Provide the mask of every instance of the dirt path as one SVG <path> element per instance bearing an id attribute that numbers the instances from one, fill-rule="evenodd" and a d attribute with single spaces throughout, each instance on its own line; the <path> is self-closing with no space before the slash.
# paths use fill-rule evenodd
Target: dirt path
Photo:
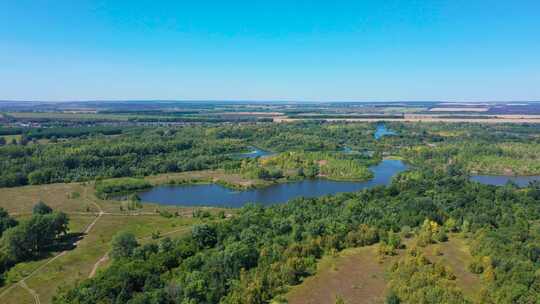
<path id="1" fill-rule="evenodd" d="M 109 253 L 108 251 L 105 255 L 100 258 L 94 265 L 88 277 L 89 278 L 93 278 L 95 275 L 100 265 L 108 261 L 109 259 Z M 161 237 L 169 235 L 183 231 L 190 229 L 192 227 L 186 227 L 182 228 L 166 232 L 166 233 L 161 234 Z M 137 239 L 140 241 L 149 239 L 153 236 L 148 236 Z"/>
<path id="2" fill-rule="evenodd" d="M 19 282 L 19 284 L 22 288 L 26 290 L 32 295 L 34 299 L 34 303 L 39 304 L 41 303 L 38 294 L 32 289 L 30 289 L 24 281 Z"/>
<path id="3" fill-rule="evenodd" d="M 0 295 L 0 299 L 10 290 L 16 286 L 17 284 L 26 290 L 31 294 L 34 299 L 35 303 L 39 304 L 41 303 L 37 292 L 29 287 L 25 282 L 45 267 L 64 255 L 70 250 L 66 250 L 59 253 L 53 257 L 48 260 L 19 281 L 3 291 Z M 103 210 L 101 208 L 95 201 L 89 200 L 87 195 L 87 191 L 85 188 L 85 200 L 95 205 L 99 212 L 95 219 L 88 225 L 84 231 L 84 235 L 88 235 L 92 229 L 98 221 L 104 214 Z M 83 240 L 84 236 L 73 244 L 75 247 Z"/>
<path id="4" fill-rule="evenodd" d="M 108 261 L 109 257 L 109 252 L 108 252 L 96 262 L 93 267 L 92 270 L 89 275 L 88 278 L 93 278 L 95 275 L 99 266 L 107 261 Z"/>
<path id="5" fill-rule="evenodd" d="M 88 215 L 95 215 L 96 217 L 85 229 L 83 232 L 83 237 L 73 244 L 76 247 L 92 230 L 98 222 L 104 215 L 113 216 L 137 216 L 160 215 L 152 212 L 139 212 L 126 214 L 124 213 L 119 213 L 105 212 L 97 202 L 88 196 L 88 188 L 85 188 L 83 198 L 86 202 L 95 206 L 98 211 L 97 215 L 93 212 L 71 212 L 67 214 Z M 40 304 L 39 294 L 28 286 L 25 282 L 44 268 L 56 260 L 69 252 L 67 250 L 59 253 L 38 267 L 29 274 L 17 282 L 5 289 L 0 294 L 0 299 L 17 285 L 21 286 L 24 289 L 34 298 L 34 302 Z M 108 252 L 95 263 L 91 272 L 89 278 L 94 277 L 100 265 L 109 260 L 109 252 Z M 184 230 L 190 229 L 190 227 L 185 227 L 160 234 L 164 236 L 180 232 Z M 138 239 L 143 240 L 149 239 L 153 236 L 148 236 L 144 237 Z M 183 211 L 182 215 L 184 215 Z"/>

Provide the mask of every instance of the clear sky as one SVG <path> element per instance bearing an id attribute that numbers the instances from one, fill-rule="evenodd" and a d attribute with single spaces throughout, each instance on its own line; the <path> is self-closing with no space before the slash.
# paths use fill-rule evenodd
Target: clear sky
<path id="1" fill-rule="evenodd" d="M 293 100 L 540 100 L 540 1 L 411 0 L 393 1 L 388 0 L 366 1 L 223 0 L 219 1 L 191 0 L 181 1 L 0 0 L 0 99 L 27 100 L 146 99 Z"/>

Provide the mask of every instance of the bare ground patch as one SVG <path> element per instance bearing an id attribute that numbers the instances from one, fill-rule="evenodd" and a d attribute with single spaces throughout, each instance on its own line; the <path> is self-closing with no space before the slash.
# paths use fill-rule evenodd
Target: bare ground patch
<path id="1" fill-rule="evenodd" d="M 383 303 L 386 290 L 386 282 L 384 278 L 385 267 L 389 264 L 391 259 L 387 259 L 383 264 L 377 263 L 377 245 L 366 247 L 347 249 L 339 253 L 337 257 L 326 257 L 321 260 L 319 264 L 317 274 L 308 278 L 300 285 L 293 287 L 290 292 L 286 296 L 290 304 L 323 304 L 334 303 L 338 296 L 342 297 L 348 304 L 360 304 Z"/>
<path id="2" fill-rule="evenodd" d="M 442 261 L 444 265 L 449 266 L 456 277 L 456 284 L 463 292 L 466 297 L 472 300 L 475 298 L 480 288 L 481 282 L 480 276 L 472 273 L 467 268 L 472 259 L 466 240 L 459 237 L 452 237 L 446 242 L 429 246 L 424 251 L 424 253 L 429 260 L 433 262 L 438 261 Z M 442 253 L 442 255 L 435 255 L 433 248 L 438 247 Z"/>

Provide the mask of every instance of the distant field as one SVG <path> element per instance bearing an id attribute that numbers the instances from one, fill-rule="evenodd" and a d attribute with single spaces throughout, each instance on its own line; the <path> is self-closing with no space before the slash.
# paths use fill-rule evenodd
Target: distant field
<path id="1" fill-rule="evenodd" d="M 404 114 L 403 118 L 388 117 L 388 118 L 383 117 L 373 118 L 317 118 L 317 120 L 322 120 L 332 122 L 344 121 L 351 122 L 376 122 L 380 121 L 395 122 L 449 122 L 458 123 L 462 122 L 481 123 L 540 123 L 540 115 L 485 115 L 485 117 L 481 117 L 475 116 L 470 118 L 462 115 L 457 115 L 454 117 L 449 116 L 450 114 L 445 114 L 443 118 L 441 115 L 420 114 Z M 275 122 L 291 122 L 314 119 L 312 118 L 291 118 L 283 116 L 273 118 Z"/>
<path id="2" fill-rule="evenodd" d="M 486 112 L 490 109 L 486 107 L 435 107 L 437 108 L 432 108 L 428 110 L 431 112 Z"/>
<path id="3" fill-rule="evenodd" d="M 382 108 L 382 112 L 387 113 L 413 113 L 422 112 L 427 110 L 427 108 L 423 107 L 384 107 L 386 108 Z"/>
<path id="4" fill-rule="evenodd" d="M 93 113 L 74 113 L 52 112 L 10 112 L 9 115 L 16 118 L 35 119 L 58 119 L 81 120 L 110 120 L 127 121 L 130 115 L 105 114 Z"/>

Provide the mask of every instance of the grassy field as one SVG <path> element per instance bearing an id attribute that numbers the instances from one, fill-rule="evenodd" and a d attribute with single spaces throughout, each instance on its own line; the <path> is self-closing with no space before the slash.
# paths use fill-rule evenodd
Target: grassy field
<path id="1" fill-rule="evenodd" d="M 93 191 L 89 185 L 74 183 L 68 184 L 55 184 L 17 187 L 13 188 L 0 188 L 0 206 L 5 209 L 11 214 L 19 214 L 30 213 L 34 204 L 41 200 L 45 202 L 54 209 L 60 210 L 66 212 L 98 212 L 97 208 L 88 198 Z M 79 193 L 80 198 L 71 198 L 76 196 L 75 193 Z"/>
<path id="2" fill-rule="evenodd" d="M 365 247 L 348 249 L 344 250 L 334 257 L 330 256 L 323 258 L 318 265 L 317 274 L 308 278 L 301 284 L 292 288 L 286 297 L 290 304 L 319 304 L 334 303 L 338 296 L 343 298 L 347 303 L 352 304 L 383 303 L 386 290 L 386 282 L 384 278 L 384 270 L 390 263 L 392 259 L 387 259 L 384 264 L 377 263 L 377 245 Z"/>
<path id="3" fill-rule="evenodd" d="M 74 249 L 63 252 L 51 252 L 49 256 L 36 261 L 31 261 L 18 264 L 7 273 L 6 284 L 0 290 L 0 303 L 35 303 L 33 292 L 41 303 L 49 303 L 58 288 L 68 286 L 88 277 L 95 267 L 98 271 L 109 264 L 103 258 L 110 249 L 110 243 L 114 235 L 120 231 L 128 231 L 134 233 L 141 243 L 154 241 L 150 236 L 157 231 L 163 236 L 177 237 L 190 232 L 193 224 L 203 221 L 192 217 L 193 209 L 170 206 L 162 207 L 152 204 L 143 204 L 143 208 L 132 211 L 119 211 L 120 202 L 105 200 L 98 200 L 94 195 L 93 184 L 71 183 L 20 187 L 14 188 L 0 188 L 0 206 L 19 219 L 29 218 L 33 205 L 41 199 L 54 209 L 66 212 L 70 218 L 70 232 L 79 233 L 87 231 Z M 165 217 L 159 215 L 159 210 L 179 211 L 179 217 Z M 167 177 L 163 175 L 148 178 L 157 182 Z"/>
<path id="4" fill-rule="evenodd" d="M 302 284 L 292 287 L 286 296 L 289 304 L 313 304 L 334 303 L 337 297 L 341 297 L 349 304 L 361 304 L 384 303 L 385 296 L 387 291 L 387 284 L 385 270 L 404 254 L 404 250 L 400 250 L 399 255 L 392 257 L 386 257 L 381 264 L 378 259 L 377 252 L 378 245 L 347 249 L 334 256 L 327 256 L 319 261 L 317 272 L 314 276 L 308 277 Z M 479 289 L 481 279 L 466 269 L 472 258 L 465 240 L 457 236 L 452 236 L 448 242 L 428 246 L 423 249 L 425 256 L 433 262 L 441 260 L 451 268 L 456 277 L 456 283 L 467 298 L 474 299 Z M 435 248 L 439 248 L 442 255 L 434 255 Z M 414 240 L 408 240 L 405 244 L 410 244 Z"/>
<path id="5" fill-rule="evenodd" d="M 175 212 L 185 215 L 191 214 L 193 209 L 189 207 L 169 206 L 162 206 L 150 203 L 146 203 L 142 204 L 142 208 L 131 211 L 119 209 L 122 204 L 119 201 L 98 199 L 95 195 L 94 185 L 91 181 L 90 183 L 66 183 L 39 185 L 32 185 L 10 188 L 0 188 L 0 207 L 4 208 L 11 214 L 20 216 L 21 215 L 30 214 L 35 203 L 41 200 L 54 209 L 63 211 L 67 213 L 98 213 L 100 209 L 107 213 L 133 214 L 144 213 L 158 213 L 159 210 L 167 210 L 174 213 Z M 154 185 L 158 185 L 181 180 L 189 181 L 194 179 L 199 180 L 220 181 L 240 186 L 261 185 L 265 185 L 265 181 L 261 181 L 244 179 L 238 175 L 230 174 L 225 174 L 222 170 L 216 171 L 205 171 L 164 174 L 146 177 L 144 178 Z"/>

